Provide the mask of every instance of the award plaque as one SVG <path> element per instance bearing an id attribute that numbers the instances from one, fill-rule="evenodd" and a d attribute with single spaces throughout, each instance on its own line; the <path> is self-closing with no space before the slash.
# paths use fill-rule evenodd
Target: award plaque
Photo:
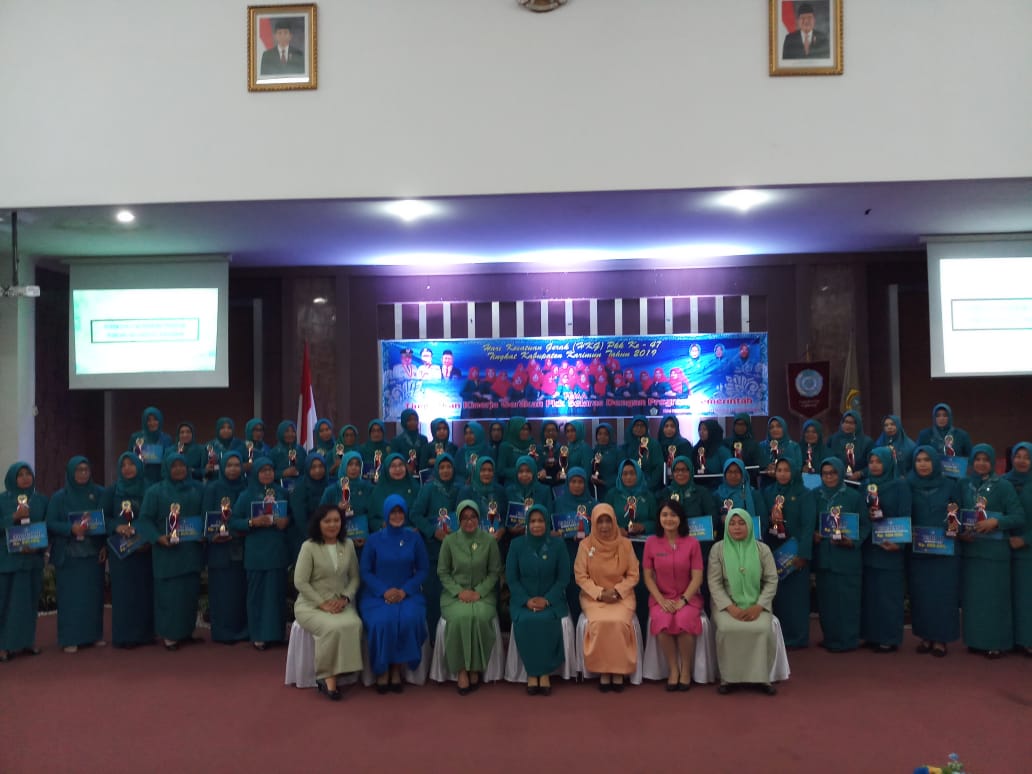
<path id="1" fill-rule="evenodd" d="M 167 532 L 170 544 L 174 545 L 178 544 L 180 540 L 179 533 L 179 518 L 181 507 L 179 503 L 171 503 L 170 510 L 167 521 Z"/>
<path id="2" fill-rule="evenodd" d="M 950 502 L 947 506 L 947 515 L 945 521 L 946 526 L 945 531 L 945 536 L 953 538 L 959 534 L 961 526 L 959 514 L 959 505 L 954 502 Z"/>
<path id="3" fill-rule="evenodd" d="M 774 505 L 771 511 L 771 525 L 768 533 L 780 539 L 787 539 L 787 530 L 785 524 L 783 509 L 785 501 L 784 496 L 780 494 L 775 497 Z"/>
<path id="4" fill-rule="evenodd" d="M 31 515 L 28 503 L 30 498 L 25 494 L 19 494 L 17 497 L 17 505 L 14 517 L 16 525 L 21 526 L 28 525 L 31 521 Z"/>
<path id="5" fill-rule="evenodd" d="M 884 517 L 884 513 L 880 505 L 880 498 L 878 492 L 878 486 L 873 483 L 868 485 L 867 490 L 866 500 L 871 520 L 880 520 Z"/>

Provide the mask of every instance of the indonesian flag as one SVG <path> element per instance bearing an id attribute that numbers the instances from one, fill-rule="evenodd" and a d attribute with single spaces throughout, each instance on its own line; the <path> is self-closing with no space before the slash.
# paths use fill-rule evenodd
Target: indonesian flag
<path id="1" fill-rule="evenodd" d="M 304 348 L 300 391 L 298 405 L 298 417 L 297 421 L 298 433 L 297 442 L 306 450 L 314 449 L 314 429 L 318 419 L 315 406 L 310 367 L 308 344 L 306 340 Z"/>
<path id="2" fill-rule="evenodd" d="M 797 22 L 795 4 L 792 0 L 783 0 L 781 4 L 781 9 L 782 23 L 789 34 L 797 30 Z"/>

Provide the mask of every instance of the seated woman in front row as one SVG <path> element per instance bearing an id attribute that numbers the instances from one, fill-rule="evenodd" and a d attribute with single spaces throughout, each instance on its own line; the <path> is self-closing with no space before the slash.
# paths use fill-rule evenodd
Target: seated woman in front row
<path id="1" fill-rule="evenodd" d="M 360 601 L 361 614 L 367 629 L 368 652 L 372 669 L 375 674 L 378 693 L 403 692 L 403 667 L 415 669 L 421 660 L 422 648 L 427 637 L 426 604 L 422 589 L 429 567 L 428 556 L 421 533 L 406 525 L 408 507 L 402 495 L 392 494 L 385 499 L 383 508 L 384 528 L 370 535 L 361 558 L 362 595 Z"/>
<path id="2" fill-rule="evenodd" d="M 530 695 L 551 695 L 550 674 L 563 664 L 565 657 L 563 645 L 562 619 L 569 615 L 566 597 L 566 589 L 570 576 L 570 560 L 563 539 L 549 535 L 547 509 L 541 503 L 530 507 L 527 519 L 527 534 L 512 541 L 506 564 L 506 577 L 511 594 L 510 607 L 513 635 L 528 676 L 527 691 Z"/>
<path id="3" fill-rule="evenodd" d="M 342 519 L 338 507 L 331 505 L 320 505 L 308 523 L 308 538 L 302 545 L 294 570 L 294 582 L 299 594 L 294 606 L 295 618 L 300 625 L 314 636 L 316 677 L 319 692 L 338 702 L 342 696 L 336 682 L 339 675 L 361 671 L 363 667 L 361 648 L 362 623 L 352 602 L 359 587 L 359 566 L 353 542 L 345 537 L 341 540 Z"/>
<path id="4" fill-rule="evenodd" d="M 638 650 L 632 623 L 636 608 L 635 589 L 639 579 L 639 564 L 630 541 L 620 535 L 613 505 L 602 503 L 595 506 L 591 513 L 591 533 L 580 544 L 575 563 L 575 576 L 581 591 L 581 608 L 588 621 L 583 643 L 584 663 L 588 671 L 600 674 L 599 689 L 603 692 L 623 690 L 625 676 L 633 674 L 637 666 Z"/>
<path id="5" fill-rule="evenodd" d="M 491 534 L 480 528 L 480 508 L 473 500 L 463 500 L 456 506 L 460 527 L 459 531 L 447 535 L 441 545 L 437 570 L 443 589 L 441 593 L 441 617 L 447 622 L 444 646 L 448 670 L 457 674 L 458 693 L 465 696 L 479 686 L 481 674 L 487 666 L 495 640 L 494 620 L 497 614 L 497 585 L 501 571 L 501 561 L 498 543 Z"/>
<path id="6" fill-rule="evenodd" d="M 714 545 L 709 557 L 708 581 L 711 597 L 711 616 L 716 626 L 717 661 L 720 674 L 719 694 L 727 694 L 732 683 L 759 683 L 769 695 L 775 695 L 776 689 L 769 681 L 776 654 L 776 643 L 770 611 L 777 589 L 777 570 L 771 551 L 765 544 L 756 542 L 753 532 L 753 519 L 747 511 L 736 507 L 729 512 L 725 528 L 725 538 Z"/>

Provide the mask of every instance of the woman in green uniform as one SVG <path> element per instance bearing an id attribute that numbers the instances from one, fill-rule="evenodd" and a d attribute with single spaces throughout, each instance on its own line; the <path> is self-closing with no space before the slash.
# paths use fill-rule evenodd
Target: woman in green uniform
<path id="1" fill-rule="evenodd" d="M 39 654 L 35 639 L 45 549 L 33 550 L 26 549 L 21 553 L 7 553 L 0 545 L 0 662 L 6 662 L 16 654 L 23 652 Z M 35 490 L 35 472 L 27 462 L 18 461 L 8 469 L 5 479 L 5 491 L 0 497 L 0 538 L 6 542 L 6 530 L 12 527 L 45 521 L 48 502 L 46 497 Z"/>
<path id="2" fill-rule="evenodd" d="M 109 566 L 111 585 L 112 619 L 112 642 L 114 647 L 132 648 L 140 645 L 152 643 L 154 638 L 154 584 L 151 546 L 140 539 L 140 546 L 129 554 L 121 554 L 109 549 Z M 136 533 L 136 520 L 142 513 L 142 505 L 147 487 L 143 472 L 143 464 L 133 453 L 125 452 L 118 459 L 119 475 L 115 483 L 105 490 L 104 503 L 105 521 L 107 534 L 130 538 Z"/>

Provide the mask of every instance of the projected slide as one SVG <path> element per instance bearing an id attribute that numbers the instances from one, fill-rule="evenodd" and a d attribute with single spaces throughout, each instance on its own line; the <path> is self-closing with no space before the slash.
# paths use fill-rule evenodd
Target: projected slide
<path id="1" fill-rule="evenodd" d="M 948 258 L 940 261 L 939 268 L 944 375 L 1007 374 L 1032 372 L 1032 258 L 1007 257 L 1003 258 Z"/>
<path id="2" fill-rule="evenodd" d="M 218 288 L 166 288 L 162 289 L 75 289 L 72 295 L 74 353 L 74 373 L 78 375 L 178 372 L 213 372 L 217 368 Z"/>

